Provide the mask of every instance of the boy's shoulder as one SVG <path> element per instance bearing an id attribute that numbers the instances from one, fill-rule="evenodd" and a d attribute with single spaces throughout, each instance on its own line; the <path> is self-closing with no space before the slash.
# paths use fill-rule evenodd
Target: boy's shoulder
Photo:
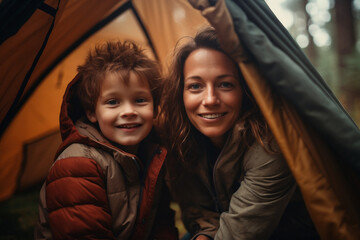
<path id="1" fill-rule="evenodd" d="M 92 159 L 99 163 L 101 165 L 103 165 L 113 159 L 113 155 L 103 149 L 91 146 L 81 143 L 72 143 L 63 150 L 58 156 L 56 160 L 57 161 L 62 159 L 71 158 L 79 158 L 79 157 Z"/>

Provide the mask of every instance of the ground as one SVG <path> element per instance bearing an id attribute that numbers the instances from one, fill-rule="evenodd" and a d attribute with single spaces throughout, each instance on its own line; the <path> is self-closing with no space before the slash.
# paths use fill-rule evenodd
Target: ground
<path id="1" fill-rule="evenodd" d="M 37 220 L 38 212 L 38 200 L 39 196 L 40 186 L 39 186 L 24 192 L 16 194 L 8 200 L 0 202 L 0 240 L 21 240 L 34 239 L 34 227 Z M 177 213 L 176 218 L 176 224 L 180 234 L 180 238 L 184 234 L 185 230 L 181 222 L 179 213 L 179 209 L 177 205 L 173 203 L 171 206 Z"/>
<path id="2" fill-rule="evenodd" d="M 37 213 L 38 211 L 37 206 L 38 202 L 38 198 L 40 187 L 39 188 L 35 188 L 19 194 L 15 194 L 12 198 L 3 202 L 0 202 L 0 230 L 1 234 L 0 236 L 0 240 L 12 240 L 19 239 L 23 240 L 30 239 L 34 239 L 34 228 L 37 218 Z"/>

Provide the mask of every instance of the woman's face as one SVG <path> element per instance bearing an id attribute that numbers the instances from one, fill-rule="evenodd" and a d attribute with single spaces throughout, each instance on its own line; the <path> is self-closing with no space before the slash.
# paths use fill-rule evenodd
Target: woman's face
<path id="1" fill-rule="evenodd" d="M 242 99 L 242 91 L 236 66 L 234 62 L 227 56 L 223 53 L 219 51 L 207 48 L 201 48 L 192 52 L 185 61 L 184 68 L 184 87 L 183 96 L 184 104 L 187 115 L 193 126 L 206 136 L 218 147 L 222 147 L 226 138 L 226 133 L 232 128 L 239 117 L 241 109 Z"/>

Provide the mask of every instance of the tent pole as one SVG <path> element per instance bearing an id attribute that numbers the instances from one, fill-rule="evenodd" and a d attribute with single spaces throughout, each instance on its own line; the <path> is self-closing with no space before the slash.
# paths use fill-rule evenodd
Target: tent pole
<path id="1" fill-rule="evenodd" d="M 131 8 L 135 16 L 147 39 L 149 45 L 152 50 L 154 55 L 157 61 L 159 58 L 156 50 L 155 49 L 154 45 L 148 32 L 146 28 L 137 11 L 133 4 L 131 2 Z"/>

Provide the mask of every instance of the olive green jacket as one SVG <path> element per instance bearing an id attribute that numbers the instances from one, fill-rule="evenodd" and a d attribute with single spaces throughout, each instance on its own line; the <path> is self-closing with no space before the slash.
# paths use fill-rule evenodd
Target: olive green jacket
<path id="1" fill-rule="evenodd" d="M 300 201 L 294 194 L 297 185 L 282 155 L 267 153 L 260 144 L 256 143 L 244 152 L 244 147 L 239 138 L 239 123 L 233 129 L 227 140 L 216 161 L 212 173 L 209 167 L 210 150 L 200 158 L 190 160 L 198 163 L 195 168 L 183 168 L 176 180 L 172 182 L 171 190 L 181 209 L 184 224 L 194 238 L 202 234 L 214 238 L 217 231 L 216 239 L 266 239 L 270 237 L 278 226 L 282 216 L 290 201 Z"/>

